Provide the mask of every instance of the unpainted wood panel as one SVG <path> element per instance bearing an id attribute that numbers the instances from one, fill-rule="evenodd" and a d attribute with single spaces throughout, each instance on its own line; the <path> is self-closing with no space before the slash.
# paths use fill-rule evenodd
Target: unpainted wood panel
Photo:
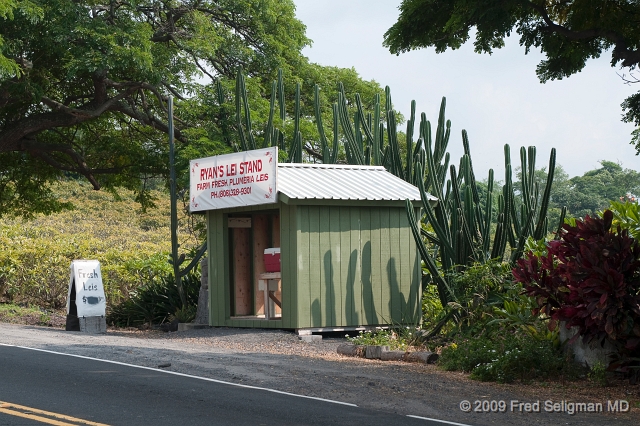
<path id="1" fill-rule="evenodd" d="M 260 274 L 266 272 L 264 261 L 264 250 L 269 248 L 269 236 L 270 216 L 261 214 L 253 214 L 252 219 L 253 245 L 253 269 L 254 281 L 253 288 L 255 312 L 256 315 L 264 315 L 264 293 L 259 290 L 259 284 Z"/>
<path id="2" fill-rule="evenodd" d="M 252 312 L 251 285 L 252 287 L 251 274 L 251 254 L 250 229 L 244 228 L 235 228 L 232 230 L 233 246 L 233 275 L 235 307 L 235 315 L 250 315 Z"/>

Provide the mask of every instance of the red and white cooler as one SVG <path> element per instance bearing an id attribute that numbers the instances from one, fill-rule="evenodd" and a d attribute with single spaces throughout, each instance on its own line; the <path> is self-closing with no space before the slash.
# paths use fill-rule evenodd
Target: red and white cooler
<path id="1" fill-rule="evenodd" d="M 280 247 L 277 248 L 268 248 L 264 250 L 264 261 L 266 272 L 281 272 L 280 251 Z"/>

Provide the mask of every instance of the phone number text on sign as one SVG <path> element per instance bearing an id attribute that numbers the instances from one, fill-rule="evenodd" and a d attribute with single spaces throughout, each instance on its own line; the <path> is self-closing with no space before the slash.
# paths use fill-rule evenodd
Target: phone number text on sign
<path id="1" fill-rule="evenodd" d="M 251 194 L 252 187 L 243 187 L 243 188 L 237 189 L 213 191 L 211 193 L 211 198 L 219 198 L 226 197 L 235 196 L 243 194 Z"/>

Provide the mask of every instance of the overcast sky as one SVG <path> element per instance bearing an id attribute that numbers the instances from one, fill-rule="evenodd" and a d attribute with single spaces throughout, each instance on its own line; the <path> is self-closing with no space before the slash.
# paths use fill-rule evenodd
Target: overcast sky
<path id="1" fill-rule="evenodd" d="M 541 84 L 535 74 L 535 69 L 542 56 L 538 51 L 525 54 L 516 37 L 508 40 L 505 48 L 496 51 L 491 55 L 474 53 L 471 40 L 459 50 L 436 54 L 432 48 L 419 50 L 395 56 L 382 47 L 383 33 L 397 21 L 399 0 L 295 0 L 297 17 L 307 26 L 307 36 L 313 40 L 313 46 L 302 51 L 310 60 L 323 65 L 355 68 L 363 79 L 376 81 L 382 86 L 390 86 L 395 108 L 408 117 L 411 99 L 417 101 L 417 113 L 425 112 L 433 127 L 436 123 L 441 97 L 447 97 L 447 117 L 453 123 L 449 150 L 457 165 L 462 149 L 461 129 L 466 129 L 469 134 L 472 158 L 477 178 L 485 178 L 489 168 L 493 168 L 497 179 L 504 179 L 503 145 L 511 144 L 512 160 L 519 165 L 519 147 L 534 145 L 538 148 L 537 167 L 547 166 L 551 148 L 556 147 L 558 161 L 571 177 L 599 167 L 599 160 L 617 161 L 625 167 L 640 171 L 640 158 L 629 143 L 634 125 L 621 122 L 621 102 L 639 88 L 624 84 L 610 64 L 610 53 L 589 62 L 583 71 L 567 79 Z"/>

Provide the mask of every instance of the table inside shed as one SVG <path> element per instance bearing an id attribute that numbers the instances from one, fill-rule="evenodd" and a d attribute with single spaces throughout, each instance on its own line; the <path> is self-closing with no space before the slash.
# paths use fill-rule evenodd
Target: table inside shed
<path id="1" fill-rule="evenodd" d="M 281 272 L 268 272 L 260 274 L 259 279 L 259 290 L 263 292 L 265 319 L 267 320 L 277 318 L 281 318 L 281 315 L 276 317 L 275 305 L 282 309 L 281 301 L 276 297 L 276 293 L 279 289 L 279 285 L 281 281 Z"/>

